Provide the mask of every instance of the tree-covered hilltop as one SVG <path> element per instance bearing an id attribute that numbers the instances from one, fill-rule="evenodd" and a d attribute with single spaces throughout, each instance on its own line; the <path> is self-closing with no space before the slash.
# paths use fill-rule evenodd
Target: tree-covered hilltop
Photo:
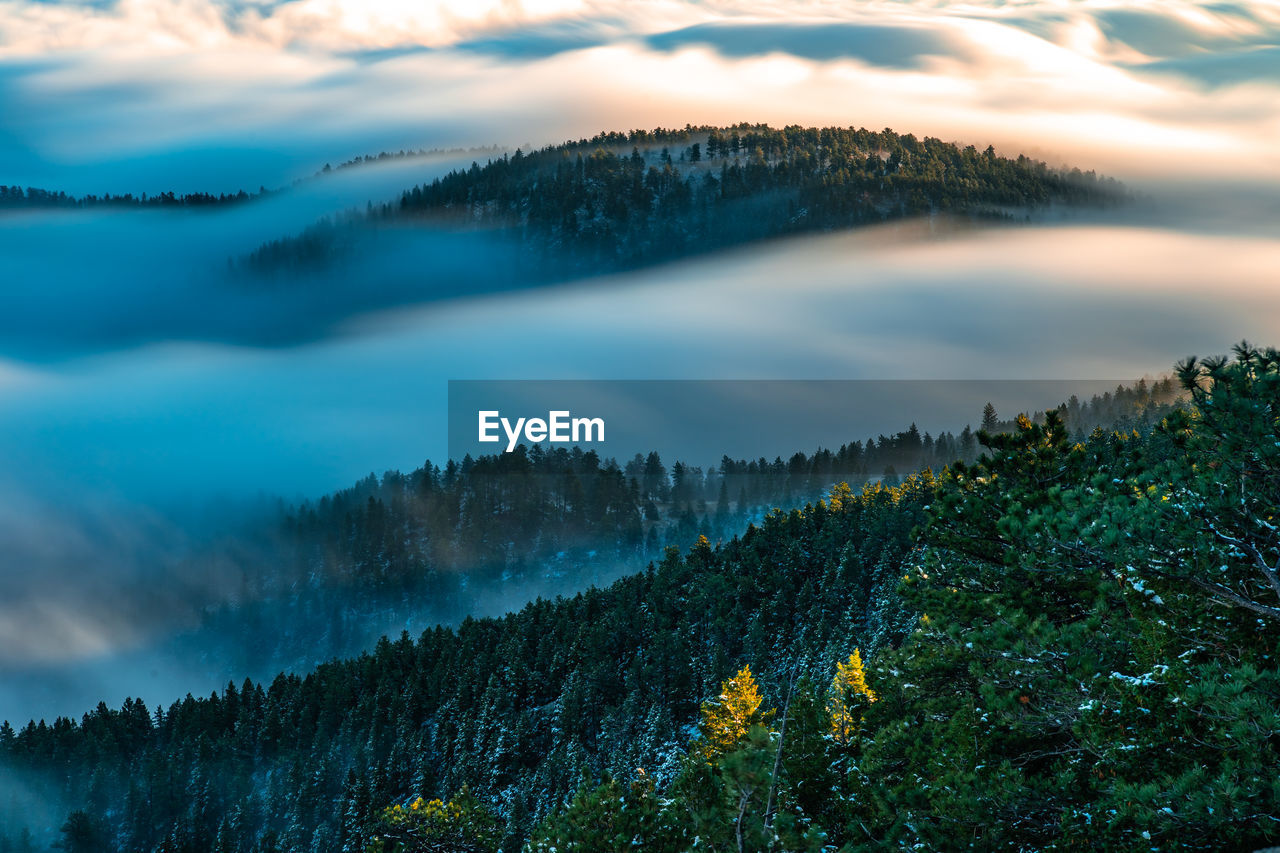
<path id="1" fill-rule="evenodd" d="M 1237 360 L 1185 364 L 1179 372 L 1195 408 L 1167 410 L 1154 428 L 1072 435 L 1057 411 L 984 436 L 985 458 L 858 491 L 837 486 L 824 501 L 773 513 L 723 544 L 668 550 L 647 570 L 571 598 L 537 601 L 510 615 L 383 641 L 371 653 L 150 711 L 138 700 L 69 720 L 0 728 L 0 767 L 62 810 L 57 819 L 65 849 L 197 851 L 344 850 L 655 850 L 953 849 L 958 838 L 977 849 L 1252 849 L 1280 839 L 1280 714 L 1280 590 L 1274 518 L 1280 494 L 1280 354 L 1242 347 Z M 28 819 L 13 811 L 0 815 L 17 836 Z"/>
<path id="2" fill-rule="evenodd" d="M 465 223 L 517 226 L 542 238 L 548 244 L 631 266 L 665 254 L 675 255 L 783 234 L 844 227 L 927 213 L 991 215 L 1054 203 L 1109 203 L 1120 199 L 1119 186 L 1090 173 L 1054 169 L 1022 156 L 1012 159 L 933 138 L 853 128 L 739 125 L 733 127 L 608 134 L 497 160 L 448 175 L 403 194 L 398 210 L 405 215 L 455 217 Z"/>
<path id="3" fill-rule="evenodd" d="M 551 276 L 623 269 L 779 236 L 851 227 L 928 214 L 944 214 L 983 219 L 1019 218 L 1052 205 L 1107 206 L 1125 199 L 1121 185 L 1090 172 L 1054 168 L 1021 155 L 1009 158 L 933 138 L 854 128 L 742 125 L 610 133 L 479 163 L 405 192 L 400 200 L 336 224 L 325 221 L 299 236 L 265 243 L 247 259 L 249 268 L 270 271 L 322 265 L 332 260 L 333 245 L 349 245 L 352 230 L 379 224 L 421 221 L 449 227 L 499 229 L 522 246 L 528 276 Z"/>

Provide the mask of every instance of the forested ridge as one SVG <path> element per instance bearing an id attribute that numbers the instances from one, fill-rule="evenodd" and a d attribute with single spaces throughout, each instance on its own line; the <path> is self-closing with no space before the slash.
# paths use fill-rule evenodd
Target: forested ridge
<path id="1" fill-rule="evenodd" d="M 975 459 L 980 450 L 974 428 L 931 435 L 912 425 L 902 432 L 852 441 L 834 449 L 751 460 L 722 457 L 717 464 L 702 466 L 679 460 L 667 464 L 656 452 L 619 462 L 591 451 L 518 447 L 515 452 L 368 476 L 345 491 L 282 509 L 276 522 L 258 536 L 268 557 L 252 561 L 235 600 L 204 610 L 201 628 L 182 641 L 189 657 L 245 674 L 307 668 L 328 659 L 360 653 L 384 633 L 396 634 L 407 625 L 420 628 L 484 609 L 495 599 L 518 603 L 540 595 L 604 584 L 660 558 L 668 544 L 686 547 L 702 534 L 714 542 L 727 539 L 772 508 L 791 508 L 819 498 L 837 483 L 863 484 L 880 478 L 892 486 L 907 473 Z M 1165 378 L 1064 404 L 1064 416 L 1080 439 L 1097 427 L 1147 429 L 1175 405 L 1180 389 Z M 992 433 L 1015 428 L 990 408 L 977 425 Z"/>
<path id="2" fill-rule="evenodd" d="M 228 258 L 231 269 L 266 276 L 315 273 L 377 251 L 377 233 L 419 225 L 496 236 L 514 257 L 488 274 L 501 279 L 517 274 L 522 284 L 622 270 L 782 236 L 855 227 L 914 217 L 942 215 L 977 221 L 1020 221 L 1051 208 L 1107 208 L 1129 200 L 1129 192 L 1115 180 L 1075 168 L 1055 167 L 1022 155 L 1011 157 L 935 138 L 849 127 L 783 127 L 744 123 L 726 127 L 698 126 L 612 132 L 489 159 L 404 191 L 398 200 L 323 218 L 296 235 L 267 240 L 245 257 Z M 54 189 L 0 185 L 0 211 L 59 209 L 213 209 L 260 200 L 288 190 L 261 187 L 256 191 L 71 194 Z M 353 167 L 428 155 L 459 155 L 455 150 L 383 152 L 350 159 L 294 184 Z M 431 277 L 457 274 L 446 267 L 423 271 Z M 477 287 L 486 273 L 473 269 Z M 484 286 L 511 286 L 500 280 Z M 493 243 L 481 248 L 493 255 Z"/>
<path id="3" fill-rule="evenodd" d="M 384 633 L 397 633 L 406 622 L 423 625 L 475 611 L 493 596 L 522 601 L 546 589 L 580 589 L 643 569 L 670 545 L 686 547 L 701 535 L 715 542 L 729 538 L 773 507 L 793 507 L 814 499 L 839 482 L 898 481 L 900 474 L 976 456 L 979 449 L 973 429 L 933 436 L 912 427 L 903 432 L 782 459 L 735 460 L 727 457 L 706 468 L 675 460 L 669 467 L 656 452 L 620 463 L 588 450 L 518 446 L 514 452 L 425 466 L 407 474 L 390 471 L 323 498 L 283 509 L 271 531 L 273 560 L 266 571 L 247 572 L 239 599 L 205 611 L 201 630 L 186 640 L 192 656 L 234 662 L 236 672 L 263 672 L 358 653 Z M 1133 396 L 1116 407 L 1147 418 L 1170 405 L 1167 386 L 1140 392 L 1125 388 L 1081 406 L 1081 418 L 1119 395 Z"/>
<path id="4" fill-rule="evenodd" d="M 452 228 L 485 229 L 505 234 L 521 248 L 525 276 L 558 276 L 624 269 L 772 237 L 857 226 L 934 213 L 981 219 L 1018 219 L 1051 205 L 1108 206 L 1124 201 L 1126 193 L 1117 182 L 1075 169 L 1057 169 L 1021 155 L 1011 158 L 930 137 L 867 129 L 739 124 L 729 127 L 694 127 L 613 132 L 473 164 L 405 192 L 397 203 L 385 204 L 337 221 L 325 220 L 298 236 L 267 242 L 247 258 L 247 267 L 260 272 L 296 271 L 327 265 L 354 243 L 362 229 L 420 223 Z"/>
<path id="5" fill-rule="evenodd" d="M 82 195 L 38 187 L 0 184 L 0 209 L 35 209 L 136 208 L 210 208 L 259 200 L 284 191 L 260 186 L 256 193 L 241 189 L 234 192 L 217 192 L 198 191 L 186 193 L 163 191 L 152 193 L 90 193 Z M 317 178 L 335 171 L 414 158 L 467 154 L 497 150 L 472 148 L 431 149 L 419 148 L 392 152 L 382 151 L 376 155 L 368 154 L 340 162 L 337 166 L 327 163 L 310 178 Z M 293 187 L 305 182 L 307 177 L 293 181 Z"/>
<path id="6" fill-rule="evenodd" d="M 1191 407 L 1169 409 L 1154 427 L 1074 435 L 1059 411 L 983 434 L 981 459 L 858 491 L 836 486 L 823 501 L 769 515 L 736 538 L 669 549 L 646 571 L 571 598 L 535 602 L 510 615 L 383 641 L 369 654 L 151 711 L 139 701 L 69 720 L 0 729 L 2 764 L 62 809 L 62 844 L 70 850 L 530 850 L 1111 849 L 1255 849 L 1280 840 L 1280 678 L 1275 659 L 1280 624 L 1280 547 L 1274 522 L 1280 499 L 1280 352 L 1241 345 L 1235 357 L 1179 365 Z M 16 829 L 5 842 L 21 850 L 27 843 Z"/>
<path id="7" fill-rule="evenodd" d="M 242 190 L 232 193 L 214 193 L 203 192 L 181 193 L 166 191 L 149 195 L 145 193 L 135 195 L 131 193 L 114 194 L 108 193 L 77 196 L 66 192 L 30 187 L 0 185 L 0 209 L 78 209 L 101 208 L 209 208 L 249 202 L 269 196 L 273 192 L 263 187 L 253 193 Z"/>
<path id="8" fill-rule="evenodd" d="M 920 517 L 925 480 L 895 490 L 879 489 L 841 515 L 823 511 L 771 515 L 760 528 L 714 552 L 705 541 L 684 558 L 673 548 L 651 570 L 566 600 L 536 602 L 503 619 L 467 620 L 457 630 L 435 629 L 413 641 L 406 635 L 356 659 L 325 664 L 307 676 L 280 676 L 269 685 L 246 682 L 205 699 L 190 698 L 154 713 L 136 701 L 117 711 L 101 706 L 79 723 L 66 720 L 0 731 L 5 764 L 18 767 L 32 789 L 77 798 L 83 811 L 65 835 L 84 838 L 78 849 L 218 849 L 219 839 L 243 850 L 363 849 L 370 817 L 412 792 L 458 792 L 464 784 L 506 813 L 505 839 L 514 846 L 576 786 L 583 772 L 625 774 L 642 765 L 662 780 L 674 774 L 697 705 L 744 657 L 786 666 L 801 646 L 774 648 L 802 620 L 809 624 L 803 647 L 830 645 L 835 656 L 863 622 L 878 579 L 893 581 L 908 546 L 906 535 Z M 891 632 L 891 613 L 876 630 Z M 844 591 L 831 599 L 827 587 Z"/>

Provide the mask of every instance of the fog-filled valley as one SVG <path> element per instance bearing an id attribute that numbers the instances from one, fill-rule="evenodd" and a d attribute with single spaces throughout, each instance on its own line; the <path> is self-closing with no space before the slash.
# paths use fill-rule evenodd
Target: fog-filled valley
<path id="1" fill-rule="evenodd" d="M 977 848 L 1207 849 L 1280 842 L 1273 731 L 1275 579 L 1273 422 L 1280 271 L 1280 17 L 1271 3 L 708 2 L 384 3 L 0 1 L 0 722 L 0 851 L 363 851 L 406 853 L 426 836 L 463 851 L 597 850 L 618 841 L 575 834 L 598 823 L 656 850 L 850 850 L 950 846 L 936 814 L 952 815 Z M 454 457 L 449 383 L 461 380 L 862 381 L 844 423 L 806 417 L 799 390 L 777 402 L 795 421 L 782 441 L 760 423 L 730 423 L 698 433 L 635 415 L 636 447 Z M 717 710 L 754 697 L 778 713 L 753 716 L 713 754 Z M 907 767 L 928 764 L 948 794 L 914 794 Z M 1239 475 L 1238 506 L 1215 478 Z M 1205 721 L 1232 718 L 1231 739 Z"/>
<path id="2" fill-rule="evenodd" d="M 664 450 L 700 447 L 706 466 L 655 453 L 618 461 L 578 449 L 529 464 L 521 453 L 368 476 L 344 491 L 294 504 L 265 497 L 234 504 L 186 494 L 187 507 L 152 507 L 141 497 L 74 513 L 28 494 L 8 504 L 2 532 L 10 557 L 40 569 L 38 579 L 6 579 L 6 643 L 0 699 L 4 717 L 16 721 L 74 713 L 101 700 L 204 693 L 244 677 L 267 678 L 282 670 L 304 672 L 327 659 L 360 653 L 380 637 L 511 611 L 538 597 L 551 598 L 606 584 L 703 535 L 719 542 L 775 507 L 790 507 L 818 497 L 840 482 L 862 485 L 977 456 L 976 429 L 1012 429 L 1012 420 L 990 420 L 971 410 L 975 399 L 996 400 L 1005 412 L 1041 411 L 1082 395 L 1083 406 L 1070 412 L 1074 433 L 1153 423 L 1179 396 L 1166 379 L 1121 391 L 1109 382 L 843 383 L 857 413 L 842 425 L 824 427 L 832 440 L 828 449 L 740 459 L 729 454 L 761 446 L 744 435 L 718 434 L 698 444 L 678 438 L 678 425 L 656 420 L 647 427 L 655 436 L 677 431 Z M 922 415 L 904 431 L 898 419 L 909 406 Z M 792 401 L 801 418 L 815 407 L 795 394 Z M 706 446 L 724 451 L 717 460 Z"/>
<path id="3" fill-rule="evenodd" d="M 259 538 L 279 499 L 316 498 L 378 469 L 412 470 L 424 459 L 445 459 L 446 380 L 464 378 L 720 378 L 1082 379 L 1163 375 L 1181 354 L 1220 350 L 1234 335 L 1265 339 L 1277 314 L 1269 273 L 1280 260 L 1280 245 L 1249 227 L 1223 228 L 1215 189 L 1145 183 L 1119 208 L 1059 210 L 1029 222 L 981 222 L 942 213 L 825 235 L 805 235 L 634 271 L 529 287 L 500 258 L 509 238 L 419 226 L 386 229 L 334 267 L 261 278 L 227 268 L 269 240 L 297 235 L 320 218 L 358 211 L 476 160 L 510 155 L 486 152 L 392 158 L 321 173 L 264 198 L 213 209 L 10 209 L 0 221 L 6 267 L 32 286 L 7 290 L 3 431 L 7 453 L 5 538 L 9 552 L 32 570 L 7 578 L 5 715 L 17 719 L 75 712 L 95 697 L 164 699 L 280 668 L 312 665 L 325 657 L 259 655 L 261 670 L 241 671 L 217 653 L 173 640 L 199 626 L 201 611 L 238 598 L 248 576 L 271 572 L 280 558 L 276 543 Z M 560 580 L 528 578 L 456 610 L 434 602 L 362 626 L 359 643 L 330 648 L 347 653 L 381 635 L 511 608 L 534 596 L 570 592 L 622 570 L 604 557 Z M 919 428 L 937 433 L 976 424 L 980 398 L 963 410 L 941 411 Z M 832 443 L 907 427 L 889 411 L 871 429 L 853 428 Z M 812 447 L 746 447 L 740 453 L 771 458 Z M 1272 197 L 1255 187 L 1253 204 L 1264 212 Z"/>

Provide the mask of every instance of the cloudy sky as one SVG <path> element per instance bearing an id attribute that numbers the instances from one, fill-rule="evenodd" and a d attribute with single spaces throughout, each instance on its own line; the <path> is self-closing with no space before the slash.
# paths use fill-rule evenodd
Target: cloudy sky
<path id="1" fill-rule="evenodd" d="M 612 128 L 740 120 L 882 126 L 1016 149 L 1136 178 L 1174 173 L 1221 178 L 1277 177 L 1280 154 L 1272 143 L 1280 131 L 1280 7 L 1270 0 L 1125 2 L 1086 0 L 867 2 L 771 2 L 767 0 L 468 2 L 300 0 L 276 3 L 211 0 L 97 0 L 82 2 L 0 1 L 0 180 L 96 191 L 227 189 L 280 184 L 323 164 L 374 150 L 458 145 L 544 143 Z"/>

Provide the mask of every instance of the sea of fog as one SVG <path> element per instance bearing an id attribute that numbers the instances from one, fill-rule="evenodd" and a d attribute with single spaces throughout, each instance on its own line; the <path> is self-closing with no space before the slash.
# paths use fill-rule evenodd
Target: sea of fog
<path id="1" fill-rule="evenodd" d="M 274 498 L 315 497 L 373 472 L 444 457 L 448 379 L 1128 379 L 1165 373 L 1177 358 L 1223 352 L 1242 337 L 1277 345 L 1280 198 L 1277 148 L 1280 18 L 1273 0 L 1163 0 L 1159 3 L 956 0 L 892 3 L 661 2 L 384 4 L 165 0 L 77 3 L 9 0 L 0 14 L 0 182 L 84 194 L 289 189 L 254 204 L 211 211 L 0 212 L 0 720 L 67 714 L 140 693 L 153 705 L 245 675 L 174 657 L 165 639 L 195 621 L 200 605 L 225 597 L 232 571 L 185 558 L 272 509 Z M 384 150 L 484 143 L 543 144 L 614 129 L 738 121 L 888 127 L 1117 175 L 1147 197 L 1109 218 L 1055 215 L 1033 226 L 983 230 L 937 221 L 784 242 L 624 275 L 535 290 L 500 289 L 510 258 L 482 237 L 387 231 L 372 249 L 332 272 L 260 283 L 228 276 L 228 268 L 264 241 L 296 234 L 319 217 L 394 199 L 404 187 L 471 161 L 470 155 L 413 158 L 310 177 L 326 163 Z M 922 430 L 956 429 L 977 418 L 982 399 L 909 413 Z M 723 438 L 735 455 L 782 454 L 811 447 L 752 446 L 763 434 L 744 429 Z M 906 427 L 896 409 L 834 441 Z M 490 610 L 519 605 L 521 591 L 509 591 Z"/>
<path id="2" fill-rule="evenodd" d="M 1178 358 L 1224 352 L 1241 338 L 1274 343 L 1280 298 L 1272 279 L 1280 261 L 1280 240 L 1136 224 L 1064 224 L 984 229 L 923 222 L 786 241 L 632 273 L 547 287 L 388 308 L 377 296 L 394 275 L 393 301 L 404 301 L 418 261 L 407 251 L 349 269 L 336 310 L 332 282 L 232 283 L 205 271 L 248 242 L 218 213 L 203 221 L 184 213 L 176 225 L 151 212 L 89 216 L 85 221 L 0 222 L 0 245 L 17 283 L 0 294 L 0 449 L 11 486 L 57 491 L 64 484 L 167 505 L 193 497 L 252 494 L 314 495 L 342 486 L 372 470 L 412 467 L 446 455 L 444 404 L 449 379 L 1090 379 L 1164 374 Z M 255 337 L 258 317 L 292 330 L 281 339 Z M 486 257 L 467 258 L 482 276 Z M 437 237 L 422 252 L 439 255 Z M 935 431 L 955 423 L 920 424 Z"/>
<path id="3" fill-rule="evenodd" d="M 173 573 L 182 554 L 278 497 L 315 497 L 391 467 L 406 470 L 446 456 L 447 384 L 450 379 L 1129 379 L 1166 374 L 1178 358 L 1224 352 L 1240 338 L 1278 344 L 1280 243 L 1253 219 L 1225 229 L 1221 212 L 1201 217 L 1180 201 L 1175 215 L 1156 198 L 1122 220 L 1072 219 L 993 229 L 931 221 L 789 240 L 609 277 L 467 297 L 456 292 L 459 268 L 485 280 L 485 252 L 452 256 L 442 235 L 410 236 L 322 281 L 297 280 L 258 286 L 226 278 L 226 263 L 267 238 L 295 232 L 317 216 L 386 196 L 455 162 L 441 157 L 326 178 L 257 204 L 212 213 L 74 212 L 0 217 L 0 257 L 9 286 L 0 293 L 0 545 L 7 557 L 0 592 L 0 718 L 50 716 L 142 694 L 152 703 L 210 689 L 241 673 L 213 673 L 164 657 L 163 637 L 192 623 L 199 605 L 225 595 L 224 579 L 210 568 Z M 954 410 L 912 418 L 932 432 L 977 423 L 981 399 L 963 422 Z M 456 285 L 440 292 L 426 279 L 445 262 Z M 781 455 L 810 447 L 744 449 L 742 455 Z M 883 432 L 906 427 L 887 412 Z"/>

